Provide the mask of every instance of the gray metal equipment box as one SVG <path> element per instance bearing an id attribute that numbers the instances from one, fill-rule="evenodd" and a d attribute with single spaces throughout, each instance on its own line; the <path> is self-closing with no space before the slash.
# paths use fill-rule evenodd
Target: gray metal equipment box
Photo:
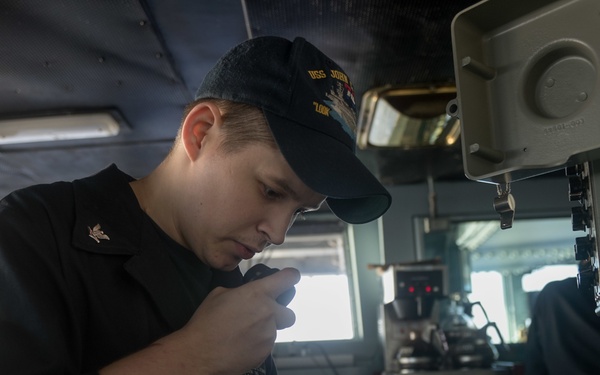
<path id="1" fill-rule="evenodd" d="M 569 164 L 600 158 L 600 92 L 598 75 L 600 57 L 600 0 L 488 0 L 479 3 L 457 14 L 452 23 L 452 39 L 457 89 L 457 99 L 448 103 L 447 112 L 460 118 L 464 169 L 468 178 L 485 182 L 500 183 L 510 182 L 555 170 Z"/>

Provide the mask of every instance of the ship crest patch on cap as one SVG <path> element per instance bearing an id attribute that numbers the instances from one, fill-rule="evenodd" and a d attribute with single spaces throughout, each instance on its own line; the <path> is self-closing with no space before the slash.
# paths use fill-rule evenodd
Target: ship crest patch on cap
<path id="1" fill-rule="evenodd" d="M 334 79 L 335 84 L 329 91 L 325 93 L 326 100 L 324 100 L 324 104 L 316 101 L 312 103 L 316 112 L 322 115 L 330 117 L 340 124 L 345 132 L 354 140 L 356 136 L 356 127 L 355 102 L 354 91 L 347 75 L 339 70 L 330 70 L 330 77 Z M 328 78 L 324 70 L 309 70 L 308 73 L 313 80 L 318 80 Z"/>
<path id="2" fill-rule="evenodd" d="M 350 90 L 347 90 L 347 85 L 337 82 L 337 88 L 332 88 L 330 92 L 325 94 L 329 100 L 325 101 L 331 108 L 330 116 L 342 125 L 345 132 L 349 134 L 352 139 L 355 139 L 356 125 L 356 120 L 353 107 L 349 106 L 348 99 L 353 101 L 354 97 Z"/>

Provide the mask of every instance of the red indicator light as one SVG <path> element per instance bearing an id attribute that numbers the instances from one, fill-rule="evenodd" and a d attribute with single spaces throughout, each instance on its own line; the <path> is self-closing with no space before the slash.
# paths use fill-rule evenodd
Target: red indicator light
<path id="1" fill-rule="evenodd" d="M 415 290 L 414 286 L 409 286 L 408 290 L 410 293 L 414 293 L 415 291 Z"/>
<path id="2" fill-rule="evenodd" d="M 432 287 L 428 285 L 425 287 L 425 291 L 428 293 L 430 293 L 432 291 Z"/>

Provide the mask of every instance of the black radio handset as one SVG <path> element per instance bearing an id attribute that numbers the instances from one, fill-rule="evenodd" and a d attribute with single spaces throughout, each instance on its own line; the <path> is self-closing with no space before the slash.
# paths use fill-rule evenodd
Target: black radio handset
<path id="1" fill-rule="evenodd" d="M 279 271 L 280 270 L 276 268 L 272 268 L 260 263 L 253 266 L 244 274 L 243 279 L 244 283 L 246 283 L 266 277 Z M 296 291 L 295 287 L 291 287 L 285 291 L 276 298 L 276 301 L 283 306 L 287 306 L 295 296 Z"/>

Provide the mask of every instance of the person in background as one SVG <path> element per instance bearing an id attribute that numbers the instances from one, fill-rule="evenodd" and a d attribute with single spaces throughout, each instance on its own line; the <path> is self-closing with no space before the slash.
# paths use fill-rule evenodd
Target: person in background
<path id="1" fill-rule="evenodd" d="M 577 279 L 573 277 L 558 281 L 554 281 L 547 284 L 537 296 L 527 337 L 525 361 L 525 375 L 587 375 L 600 373 L 600 318 L 595 313 L 595 304 L 592 291 L 578 288 Z"/>
<path id="2" fill-rule="evenodd" d="M 299 272 L 289 267 L 259 280 L 244 284 L 238 264 L 273 244 L 281 244 L 295 218 L 326 203 L 336 216 L 349 223 L 364 223 L 382 216 L 391 204 L 391 196 L 355 155 L 356 112 L 352 82 L 339 66 L 302 37 L 291 41 L 274 36 L 247 40 L 226 53 L 207 74 L 185 114 L 171 152 L 157 168 L 142 179 L 135 179 L 113 165 L 94 175 L 74 181 L 33 186 L 11 193 L 0 202 L 0 373 L 7 374 L 277 374 L 270 354 L 278 331 L 294 324 L 294 313 L 275 299 L 299 281 Z"/>

